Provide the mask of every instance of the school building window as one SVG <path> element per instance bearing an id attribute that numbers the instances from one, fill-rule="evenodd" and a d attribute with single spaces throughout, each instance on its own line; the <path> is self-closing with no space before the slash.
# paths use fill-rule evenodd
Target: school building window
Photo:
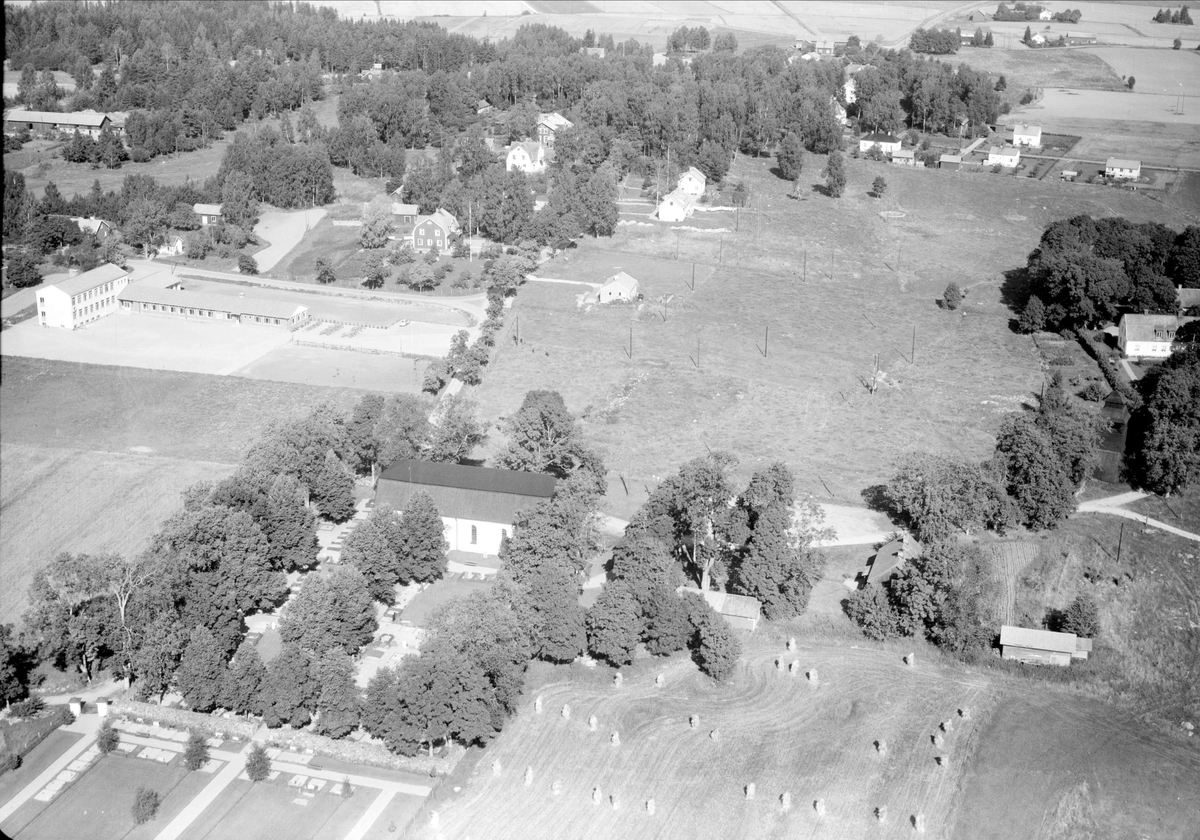
<path id="1" fill-rule="evenodd" d="M 477 528 L 474 524 L 471 527 L 471 533 L 470 544 L 475 545 L 477 542 Z"/>

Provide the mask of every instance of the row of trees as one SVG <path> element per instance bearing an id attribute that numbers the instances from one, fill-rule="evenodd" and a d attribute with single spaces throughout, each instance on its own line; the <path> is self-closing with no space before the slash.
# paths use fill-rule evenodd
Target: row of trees
<path id="1" fill-rule="evenodd" d="M 1188 8 L 1185 4 L 1179 10 L 1163 9 L 1159 9 L 1152 19 L 1152 22 L 1188 25 L 1194 24 Z"/>
<path id="2" fill-rule="evenodd" d="M 909 46 L 914 52 L 934 54 L 952 54 L 957 52 L 960 45 L 960 37 L 958 31 L 944 30 L 927 30 L 919 28 L 912 33 Z"/>
<path id="3" fill-rule="evenodd" d="M 1046 329 L 1058 330 L 1079 326 L 1089 327 L 1119 318 L 1122 313 L 1175 313 L 1178 307 L 1177 286 L 1200 289 L 1200 227 L 1190 226 L 1180 233 L 1158 222 L 1134 223 L 1120 217 L 1094 219 L 1086 215 L 1050 223 L 1044 232 L 1037 248 L 1030 254 L 1027 263 L 1031 295 L 1019 321 L 1024 332 Z"/>

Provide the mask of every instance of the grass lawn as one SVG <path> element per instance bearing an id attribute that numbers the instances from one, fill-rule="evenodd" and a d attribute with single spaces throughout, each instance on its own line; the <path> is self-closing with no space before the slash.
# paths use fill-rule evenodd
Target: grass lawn
<path id="1" fill-rule="evenodd" d="M 464 597 L 474 592 L 489 588 L 491 584 L 487 581 L 471 580 L 457 578 L 439 580 L 416 595 L 402 611 L 401 620 L 410 622 L 419 627 L 426 626 L 433 615 L 449 601 L 455 598 Z"/>
<path id="2" fill-rule="evenodd" d="M 337 387 L 341 382 L 352 388 L 392 393 L 403 392 L 419 393 L 428 361 L 411 359 L 392 355 L 378 355 L 352 351 L 287 344 L 276 349 L 235 372 L 239 376 L 301 384 Z"/>
<path id="3" fill-rule="evenodd" d="M 8 801 L 12 796 L 30 783 L 72 745 L 82 737 L 80 733 L 65 731 L 60 728 L 52 732 L 28 753 L 22 759 L 20 767 L 0 775 L 0 802 Z"/>
<path id="4" fill-rule="evenodd" d="M 424 803 L 424 798 L 397 793 L 364 835 L 364 840 L 394 840 L 409 825 Z M 356 797 L 374 797 L 378 795 L 373 791 L 360 790 Z"/>
<path id="5" fill-rule="evenodd" d="M 123 839 L 136 827 L 131 812 L 135 791 L 141 785 L 158 791 L 166 806 L 170 802 L 176 812 L 185 800 L 190 800 L 198 788 L 191 784 L 172 804 L 170 795 L 189 774 L 180 763 L 169 765 L 121 756 L 109 756 L 101 759 L 54 799 L 46 809 L 25 826 L 11 826 L 23 840 L 59 840 L 63 838 L 80 836 L 80 825 L 87 825 L 86 835 L 90 840 Z M 172 816 L 166 808 L 161 808 L 154 826 L 160 831 Z M 146 832 L 146 836 L 153 836 L 158 832 Z M 203 775 L 205 782 L 212 777 Z"/>
<path id="6" fill-rule="evenodd" d="M 254 784 L 235 780 L 202 815 L 181 835 L 188 840 L 223 840 L 227 838 L 254 838 L 258 840 L 303 840 L 319 837 L 342 837 L 369 806 L 371 791 L 365 790 L 347 800 L 327 793 L 319 793 L 311 798 L 303 797 L 296 789 L 285 786 L 288 774 L 282 774 L 276 781 Z M 294 799 L 303 799 L 307 805 L 295 804 Z"/>
<path id="7" fill-rule="evenodd" d="M 5 622 L 18 621 L 28 604 L 26 594 L 34 574 L 60 552 L 115 553 L 132 556 L 146 548 L 159 523 L 177 511 L 182 491 L 196 482 L 223 478 L 233 473 L 232 465 L 116 452 L 101 452 L 61 448 L 51 448 L 6 442 L 0 446 L 0 507 L 0 563 L 6 583 L 0 590 L 0 616 Z"/>
<path id="8" fill-rule="evenodd" d="M 191 460 L 236 464 L 270 421 L 297 418 L 325 400 L 349 410 L 362 392 L 351 388 L 330 388 L 221 376 L 72 363 L 6 356 L 0 359 L 0 421 L 7 443 L 120 452 L 135 451 Z"/>
<path id="9" fill-rule="evenodd" d="M 1151 517 L 1183 529 L 1195 531 L 1200 530 L 1200 488 L 1192 486 L 1180 493 L 1169 497 L 1150 496 L 1128 505 L 1128 509 Z"/>
<path id="10" fill-rule="evenodd" d="M 958 53 L 947 56 L 939 56 L 939 60 L 954 64 L 964 64 L 977 71 L 985 72 L 994 77 L 1005 76 L 1008 89 L 1000 94 L 1015 106 L 1026 89 L 1047 88 L 1073 88 L 1117 91 L 1126 89 L 1120 76 L 1099 56 L 1089 51 L 1074 50 L 982 49 L 963 48 Z M 963 31 L 974 31 L 969 23 L 963 23 Z"/>

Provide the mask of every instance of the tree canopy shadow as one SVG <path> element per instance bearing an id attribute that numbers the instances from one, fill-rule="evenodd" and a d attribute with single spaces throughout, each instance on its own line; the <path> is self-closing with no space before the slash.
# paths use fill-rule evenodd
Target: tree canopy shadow
<path id="1" fill-rule="evenodd" d="M 829 187 L 823 184 L 812 184 L 812 191 L 826 197 L 832 197 L 832 192 Z"/>
<path id="2" fill-rule="evenodd" d="M 862 490 L 860 495 L 869 509 L 886 515 L 893 524 L 907 527 L 909 523 L 906 516 L 895 506 L 887 491 L 886 485 L 877 483 Z"/>

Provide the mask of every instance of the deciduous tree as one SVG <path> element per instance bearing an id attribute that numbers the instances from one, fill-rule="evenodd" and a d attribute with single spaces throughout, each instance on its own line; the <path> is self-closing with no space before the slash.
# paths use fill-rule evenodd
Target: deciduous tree
<path id="1" fill-rule="evenodd" d="M 826 187 L 831 197 L 838 198 L 843 194 L 847 182 L 843 158 L 839 151 L 835 150 L 829 153 L 826 170 Z"/>
<path id="2" fill-rule="evenodd" d="M 366 579 L 360 571 L 352 566 L 337 566 L 327 573 L 309 576 L 301 590 L 287 606 L 280 621 L 280 632 L 284 642 L 312 652 L 319 657 L 331 648 L 339 647 L 348 654 L 355 654 L 370 641 L 377 626 L 373 601 Z"/>
<path id="3" fill-rule="evenodd" d="M 175 686 L 192 709 L 206 713 L 216 707 L 221 700 L 226 665 L 225 654 L 211 632 L 203 627 L 196 627 L 191 633 L 174 678 Z"/>
<path id="4" fill-rule="evenodd" d="M 292 726 L 305 726 L 310 720 L 320 695 L 320 686 L 314 682 L 311 676 L 311 663 L 309 655 L 295 644 L 285 643 L 279 655 L 269 663 L 262 691 L 264 724 L 273 728 L 289 722 Z"/>

